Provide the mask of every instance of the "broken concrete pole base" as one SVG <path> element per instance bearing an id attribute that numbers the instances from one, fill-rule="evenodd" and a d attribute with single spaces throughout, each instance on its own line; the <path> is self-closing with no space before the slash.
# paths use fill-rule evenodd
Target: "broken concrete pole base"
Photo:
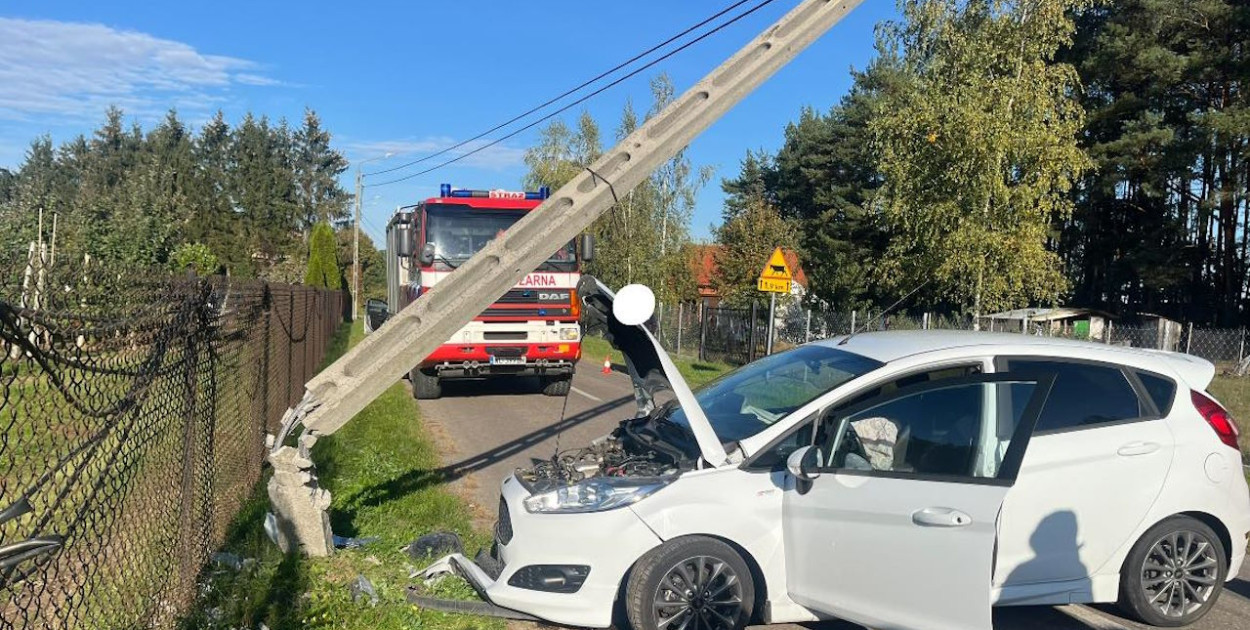
<path id="1" fill-rule="evenodd" d="M 300 447 L 282 446 L 271 452 L 267 458 L 275 470 L 266 487 L 275 518 L 274 540 L 284 552 L 298 551 L 310 556 L 329 556 L 333 549 L 333 538 L 328 513 L 331 497 L 329 492 L 319 487 L 313 464 L 307 453 L 312 443 L 305 444 L 302 436 Z M 316 439 L 308 436 L 308 443 Z"/>

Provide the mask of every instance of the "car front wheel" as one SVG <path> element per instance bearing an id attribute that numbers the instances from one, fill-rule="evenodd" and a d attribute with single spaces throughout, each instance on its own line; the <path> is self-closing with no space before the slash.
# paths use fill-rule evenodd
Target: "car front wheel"
<path id="1" fill-rule="evenodd" d="M 1227 562 L 1223 543 L 1211 528 L 1197 519 L 1185 516 L 1175 516 L 1160 522 L 1146 532 L 1129 553 L 1121 572 L 1120 606 L 1143 622 L 1154 626 L 1175 627 L 1192 624 L 1205 615 L 1214 605 L 1222 589 L 1227 572 Z"/>
<path id="2" fill-rule="evenodd" d="M 631 627 L 635 629 L 661 629 L 670 630 L 702 628 L 709 630 L 741 630 L 751 619 L 755 598 L 753 577 L 745 561 L 732 547 L 716 539 L 699 536 L 686 536 L 669 541 L 644 555 L 631 572 L 626 590 L 626 613 Z"/>

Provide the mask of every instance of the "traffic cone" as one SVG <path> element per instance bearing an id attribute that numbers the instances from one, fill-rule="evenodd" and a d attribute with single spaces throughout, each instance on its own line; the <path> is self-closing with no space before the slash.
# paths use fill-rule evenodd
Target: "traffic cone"
<path id="1" fill-rule="evenodd" d="M 610 355 L 605 356 L 601 373 L 606 375 L 612 373 L 612 367 L 610 359 Z"/>

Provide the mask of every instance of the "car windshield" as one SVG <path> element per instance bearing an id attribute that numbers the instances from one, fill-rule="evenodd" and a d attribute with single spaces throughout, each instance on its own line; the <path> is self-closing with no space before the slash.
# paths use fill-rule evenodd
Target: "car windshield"
<path id="1" fill-rule="evenodd" d="M 526 214 L 524 210 L 475 209 L 457 205 L 432 205 L 426 208 L 426 241 L 434 244 L 437 257 L 455 264 L 463 263 Z M 554 263 L 572 263 L 575 259 L 574 243 L 569 242 L 554 253 L 547 261 Z"/>
<path id="2" fill-rule="evenodd" d="M 729 443 L 754 435 L 824 393 L 884 364 L 860 355 L 821 345 L 808 345 L 778 353 L 746 365 L 697 390 L 695 397 L 722 443 Z M 688 419 L 679 405 L 667 406 L 667 420 L 688 428 Z"/>

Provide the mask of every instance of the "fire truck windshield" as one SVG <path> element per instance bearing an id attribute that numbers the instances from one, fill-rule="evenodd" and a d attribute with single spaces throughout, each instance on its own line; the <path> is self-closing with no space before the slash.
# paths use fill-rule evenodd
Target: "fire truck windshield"
<path id="1" fill-rule="evenodd" d="M 425 210 L 425 241 L 435 245 L 436 259 L 451 266 L 457 266 L 467 260 L 522 217 L 527 211 L 518 210 L 476 209 L 461 205 L 439 205 L 428 205 Z M 571 242 L 558 249 L 542 267 L 552 271 L 571 271 L 575 269 L 576 257 L 575 245 Z"/>

